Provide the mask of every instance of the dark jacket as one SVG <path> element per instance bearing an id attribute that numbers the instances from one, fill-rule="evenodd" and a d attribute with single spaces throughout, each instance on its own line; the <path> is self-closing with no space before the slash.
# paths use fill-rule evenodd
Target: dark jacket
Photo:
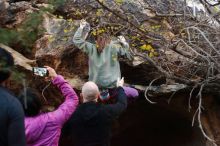
<path id="1" fill-rule="evenodd" d="M 123 89 L 124 88 L 118 87 L 117 103 L 114 104 L 104 105 L 93 102 L 89 102 L 81 104 L 73 114 L 69 120 L 65 125 L 63 129 L 63 135 L 66 136 L 70 136 L 73 141 L 74 145 L 75 146 L 110 146 L 111 130 L 112 121 L 115 119 L 126 109 L 127 105 L 127 99 Z"/>
<path id="2" fill-rule="evenodd" d="M 18 100 L 14 97 L 4 88 L 0 86 L 0 146 L 25 146 L 25 139 L 24 120 L 24 115 L 22 107 Z"/>

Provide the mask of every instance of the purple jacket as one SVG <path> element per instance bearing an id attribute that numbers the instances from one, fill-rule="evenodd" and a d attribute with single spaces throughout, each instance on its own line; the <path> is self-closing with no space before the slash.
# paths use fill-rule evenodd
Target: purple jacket
<path id="1" fill-rule="evenodd" d="M 59 75 L 52 81 L 54 85 L 55 85 L 60 89 L 65 99 L 64 103 L 62 103 L 57 110 L 53 111 L 54 112 L 43 113 L 35 117 L 26 117 L 25 120 L 25 131 L 27 143 L 27 146 L 58 146 L 59 139 L 61 131 L 61 129 L 64 123 L 68 120 L 71 115 L 75 110 L 78 104 L 78 97 L 77 95 L 70 85 L 64 79 L 61 75 Z"/>

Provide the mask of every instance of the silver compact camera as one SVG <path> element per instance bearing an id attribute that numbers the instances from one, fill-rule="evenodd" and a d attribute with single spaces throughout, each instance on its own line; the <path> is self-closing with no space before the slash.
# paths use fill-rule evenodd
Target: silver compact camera
<path id="1" fill-rule="evenodd" d="M 42 67 L 33 67 L 32 72 L 33 70 L 33 74 L 39 76 L 43 77 L 48 76 L 48 70 L 46 68 Z"/>

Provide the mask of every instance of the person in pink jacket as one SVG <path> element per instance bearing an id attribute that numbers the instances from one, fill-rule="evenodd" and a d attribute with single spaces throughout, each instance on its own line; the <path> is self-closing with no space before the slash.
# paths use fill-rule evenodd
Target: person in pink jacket
<path id="1" fill-rule="evenodd" d="M 57 86 L 60 89 L 62 93 L 65 98 L 65 100 L 55 111 L 46 113 L 41 113 L 40 111 L 41 107 L 41 103 L 37 94 L 33 89 L 27 89 L 27 91 L 20 96 L 20 100 L 23 106 L 25 113 L 25 132 L 26 136 L 27 146 L 58 146 L 58 144 L 61 132 L 61 129 L 63 125 L 69 118 L 75 110 L 78 104 L 78 97 L 77 95 L 70 85 L 64 79 L 61 75 L 57 75 L 54 69 L 47 67 L 48 72 L 53 84 Z"/>

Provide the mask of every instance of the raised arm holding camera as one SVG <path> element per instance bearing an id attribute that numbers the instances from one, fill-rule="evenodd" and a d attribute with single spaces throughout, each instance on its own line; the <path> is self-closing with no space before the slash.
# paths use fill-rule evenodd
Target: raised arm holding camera
<path id="1" fill-rule="evenodd" d="M 28 88 L 26 93 L 22 93 L 19 99 L 20 99 L 21 102 L 23 106 L 25 113 L 25 131 L 27 143 L 28 146 L 58 146 L 59 139 L 61 131 L 61 129 L 64 123 L 68 120 L 71 115 L 75 110 L 78 104 L 78 96 L 70 85 L 61 75 L 57 75 L 56 71 L 52 68 L 48 66 L 45 66 L 46 69 L 48 73 L 48 78 L 52 81 L 53 85 L 57 86 L 60 90 L 65 98 L 65 100 L 55 111 L 46 113 L 41 113 L 41 110 L 42 104 L 36 91 L 33 89 Z"/>

